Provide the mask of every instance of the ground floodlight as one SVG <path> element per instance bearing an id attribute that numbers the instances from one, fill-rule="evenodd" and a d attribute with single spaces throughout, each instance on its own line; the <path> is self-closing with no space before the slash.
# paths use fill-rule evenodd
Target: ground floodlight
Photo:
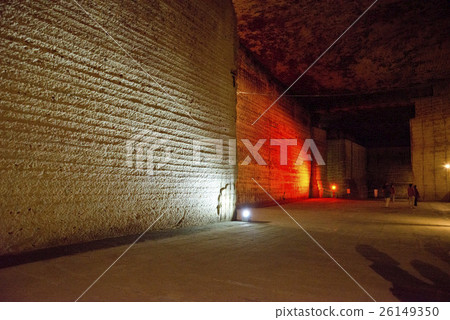
<path id="1" fill-rule="evenodd" d="M 331 187 L 332 193 L 332 197 L 335 198 L 337 197 L 336 192 L 337 188 L 336 184 L 332 184 Z"/>
<path id="2" fill-rule="evenodd" d="M 247 222 L 250 221 L 251 217 L 251 213 L 249 209 L 244 209 L 242 212 L 242 219 L 240 220 L 245 221 Z"/>

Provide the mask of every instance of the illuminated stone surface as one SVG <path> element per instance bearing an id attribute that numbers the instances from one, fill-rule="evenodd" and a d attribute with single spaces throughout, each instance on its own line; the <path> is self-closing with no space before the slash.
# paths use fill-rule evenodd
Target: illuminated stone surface
<path id="1" fill-rule="evenodd" d="M 432 97 L 423 98 L 416 101 L 416 117 L 411 120 L 411 131 L 412 161 L 414 177 L 414 184 L 417 184 L 419 192 L 424 200 L 450 201 L 450 170 L 445 168 L 444 165 L 450 162 L 450 83 L 445 86 L 436 86 Z"/>
<path id="2" fill-rule="evenodd" d="M 238 171 L 237 194 L 238 204 L 260 204 L 268 201 L 266 194 L 252 179 L 256 179 L 277 201 L 286 201 L 309 197 L 310 190 L 311 162 L 305 162 L 301 165 L 295 165 L 302 146 L 306 139 L 313 138 L 311 122 L 309 112 L 292 98 L 284 97 L 265 112 L 279 96 L 283 93 L 284 89 L 268 72 L 252 59 L 245 50 L 241 48 L 238 65 L 237 90 L 237 139 L 249 139 L 253 146 L 261 139 L 267 140 L 258 152 L 268 165 L 258 165 L 253 158 L 251 163 L 247 165 L 241 165 L 250 153 L 240 140 L 237 145 Z M 283 165 L 280 161 L 280 146 L 270 146 L 270 139 L 297 139 L 297 146 L 288 146 L 287 164 Z M 315 138 L 323 153 L 327 150 L 322 147 L 326 144 L 326 133 L 319 134 L 320 129 L 315 129 L 317 133 Z M 314 167 L 317 162 L 314 158 Z M 322 156 L 326 158 L 326 152 Z"/>
<path id="3" fill-rule="evenodd" d="M 355 184 L 359 197 L 366 197 L 365 147 L 372 154 L 407 147 L 409 143 L 409 118 L 416 116 L 410 123 L 414 178 L 411 174 L 408 151 L 399 156 L 403 165 L 394 157 L 382 164 L 384 170 L 371 168 L 371 181 L 387 179 L 402 183 L 401 194 L 408 179 L 417 184 L 424 200 L 449 200 L 449 171 L 442 166 L 449 160 L 448 87 L 439 83 L 449 79 L 449 5 L 445 0 L 381 1 L 287 94 L 303 93 L 296 97 L 283 97 L 256 124 L 252 124 L 311 62 L 369 5 L 372 1 L 233 1 L 207 0 L 101 1 L 80 1 L 81 5 L 111 34 L 130 55 L 123 52 L 88 15 L 72 1 L 6 1 L 1 2 L 0 140 L 1 146 L 0 171 L 0 255 L 144 232 L 162 214 L 152 230 L 171 229 L 231 220 L 235 205 L 258 205 L 272 203 L 252 179 L 256 179 L 277 201 L 286 202 L 300 198 L 330 196 L 330 183 L 336 183 L 338 192 L 346 194 L 346 187 Z M 267 139 L 261 153 L 268 166 L 241 165 L 248 153 L 238 141 L 238 168 L 203 158 L 200 164 L 192 163 L 192 140 L 225 139 L 224 154 L 228 155 L 230 139 Z M 343 139 L 356 146 L 350 154 L 346 146 L 337 165 L 322 167 L 307 162 L 300 167 L 294 164 L 304 139 L 313 137 L 323 156 L 333 154 L 335 145 L 326 141 L 330 139 Z M 280 165 L 279 146 L 270 146 L 270 138 L 298 139 L 298 146 L 289 148 L 287 165 Z M 159 164 L 152 165 L 146 152 L 156 144 L 160 144 L 153 154 Z M 163 162 L 166 149 L 174 151 L 171 159 Z M 237 47 L 235 8 L 241 47 Z M 204 155 L 213 154 L 213 146 L 203 148 Z"/>
<path id="4" fill-rule="evenodd" d="M 186 229 L 164 233 L 161 237 L 149 234 L 146 241 L 136 244 L 86 294 L 80 301 L 370 301 L 369 297 L 285 214 L 277 206 L 251 210 L 254 223 L 225 222 L 195 229 Z M 386 210 L 382 201 L 346 201 L 329 199 L 301 201 L 284 207 L 377 301 L 446 301 L 450 298 L 445 275 L 449 273 L 450 234 L 448 234 L 450 206 L 444 203 L 419 203 L 419 209 L 409 209 L 406 202 L 399 202 Z M 119 239 L 104 242 L 104 249 L 89 251 L 95 245 L 89 244 L 79 247 L 82 253 L 0 269 L 0 301 L 75 301 L 91 284 L 129 245 L 131 238 L 120 245 Z"/>
<path id="5" fill-rule="evenodd" d="M 207 160 L 200 164 L 192 164 L 192 140 L 208 138 L 235 138 L 236 99 L 231 72 L 235 68 L 235 19 L 231 1 L 136 1 L 79 2 L 129 54 L 124 53 L 73 1 L 11 1 L 1 4 L 0 36 L 1 42 L 0 103 L 1 148 L 0 211 L 0 254 L 142 232 L 164 212 L 164 216 L 152 229 L 171 228 L 208 223 L 230 219 L 234 209 L 235 168 Z M 153 137 L 162 140 L 163 146 L 175 150 L 172 159 L 162 167 L 156 167 L 152 177 L 127 151 L 129 142 L 136 143 L 143 149 L 151 148 Z M 133 59 L 143 67 L 144 72 Z"/>

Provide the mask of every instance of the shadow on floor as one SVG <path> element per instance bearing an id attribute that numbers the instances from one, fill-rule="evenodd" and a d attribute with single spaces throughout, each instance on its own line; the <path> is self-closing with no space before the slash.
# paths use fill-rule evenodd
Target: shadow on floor
<path id="1" fill-rule="evenodd" d="M 134 242 L 139 235 L 137 234 L 126 236 L 106 239 L 70 245 L 48 248 L 12 255 L 8 255 L 0 256 L 0 269 L 18 265 L 57 258 L 63 256 L 73 255 L 85 252 L 121 246 L 125 245 L 129 245 Z M 155 240 L 190 234 L 212 230 L 217 224 L 210 224 L 210 225 L 160 231 L 149 231 L 137 242 L 139 243 L 151 240 Z"/>
<path id="2" fill-rule="evenodd" d="M 370 267 L 381 276 L 392 283 L 391 293 L 401 301 L 417 302 L 450 301 L 450 277 L 447 273 L 432 265 L 418 260 L 413 260 L 411 264 L 423 277 L 430 280 L 432 284 L 423 281 L 399 267 L 400 263 L 393 259 L 393 258 L 369 245 L 358 245 L 355 250 L 372 263 Z"/>
<path id="3" fill-rule="evenodd" d="M 444 248 L 437 246 L 432 243 L 425 243 L 424 248 L 425 246 L 425 250 L 437 257 L 443 261 L 450 265 L 450 247 Z"/>
<path id="4" fill-rule="evenodd" d="M 256 221 L 250 220 L 252 221 L 248 221 L 244 223 L 259 224 L 267 224 L 271 222 L 269 221 Z"/>

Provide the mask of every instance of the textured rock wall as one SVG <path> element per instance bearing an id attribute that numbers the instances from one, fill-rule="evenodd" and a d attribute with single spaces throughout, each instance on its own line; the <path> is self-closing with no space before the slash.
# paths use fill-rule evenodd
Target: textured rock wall
<path id="1" fill-rule="evenodd" d="M 450 72 L 448 57 L 450 50 L 450 39 L 446 30 L 450 30 L 450 3 L 446 0 L 417 0 L 401 1 L 397 0 L 379 1 L 341 38 L 342 33 L 374 2 L 370 0 L 352 1 L 233 0 L 236 9 L 238 21 L 238 33 L 242 43 L 254 53 L 258 60 L 264 64 L 276 78 L 289 85 L 324 52 L 327 47 L 340 37 L 339 41 L 293 86 L 293 91 L 305 95 L 373 91 L 378 91 L 391 88 L 409 88 L 413 84 L 427 83 L 436 79 L 448 79 Z"/>
<path id="2" fill-rule="evenodd" d="M 237 148 L 238 170 L 237 195 L 238 205 L 250 204 L 254 205 L 274 203 L 253 180 L 254 179 L 278 201 L 286 201 L 308 197 L 310 190 L 311 162 L 305 162 L 300 167 L 295 164 L 304 140 L 311 137 L 310 115 L 293 98 L 285 97 L 281 99 L 253 125 L 254 121 L 272 104 L 285 89 L 268 72 L 252 59 L 245 49 L 241 48 L 239 54 L 237 84 L 238 91 L 237 110 L 237 135 L 238 139 Z M 261 139 L 267 139 L 258 152 L 268 165 L 258 165 L 252 157 L 252 162 L 248 165 L 241 164 L 250 153 L 240 139 L 249 139 L 253 146 Z M 280 161 L 280 146 L 270 146 L 270 139 L 297 139 L 297 146 L 288 146 L 287 165 L 282 165 Z"/>
<path id="3" fill-rule="evenodd" d="M 368 195 L 373 196 L 373 189 L 379 189 L 386 183 L 393 183 L 396 191 L 396 198 L 407 198 L 407 189 L 409 184 L 413 182 L 413 178 L 411 162 L 411 151 L 410 147 L 391 147 L 389 148 L 369 148 L 367 151 L 368 163 L 367 167 L 368 183 L 370 194 Z"/>
<path id="4" fill-rule="evenodd" d="M 10 253 L 142 232 L 163 215 L 152 228 L 158 229 L 208 223 L 231 218 L 235 202 L 235 168 L 226 163 L 207 159 L 200 163 L 193 163 L 192 140 L 207 138 L 235 138 L 236 98 L 231 71 L 235 69 L 235 20 L 231 1 L 217 0 L 186 1 L 168 0 L 78 1 L 91 17 L 72 1 L 34 1 L 3 1 L 0 5 L 1 18 L 0 23 L 0 141 L 1 145 L 0 168 L 0 254 Z M 204 147 L 204 153 L 211 152 L 212 147 Z M 105 30 L 116 40 L 111 40 Z"/>
<path id="5" fill-rule="evenodd" d="M 410 121 L 411 129 L 412 163 L 414 178 L 414 182 L 417 186 L 423 200 L 428 201 L 438 200 L 439 201 L 450 201 L 450 170 L 444 167 L 445 164 L 450 164 L 450 83 L 437 85 L 433 89 L 434 93 L 432 97 L 423 98 L 415 100 L 416 117 Z"/>
<path id="6" fill-rule="evenodd" d="M 332 195 L 328 181 L 327 172 L 327 165 L 320 165 L 315 161 L 312 166 L 310 188 L 310 197 L 316 198 L 329 197 Z M 312 136 L 321 154 L 325 161 L 327 156 L 327 131 L 314 127 L 312 129 Z"/>
<path id="7" fill-rule="evenodd" d="M 337 188 L 335 193 L 339 197 L 349 197 L 362 199 L 367 198 L 367 178 L 366 174 L 367 166 L 367 149 L 346 139 L 339 139 L 337 140 L 328 140 L 327 151 L 327 173 L 329 184 L 335 184 Z M 350 196 L 347 192 L 347 189 L 350 189 Z"/>

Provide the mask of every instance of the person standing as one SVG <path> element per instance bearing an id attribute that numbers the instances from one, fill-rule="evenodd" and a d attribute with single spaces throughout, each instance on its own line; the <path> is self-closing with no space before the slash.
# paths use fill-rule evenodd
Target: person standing
<path id="1" fill-rule="evenodd" d="M 391 194 L 391 200 L 393 204 L 395 201 L 395 190 L 394 185 L 392 182 L 390 190 Z"/>
<path id="2" fill-rule="evenodd" d="M 391 195 L 391 189 L 390 185 L 386 183 L 383 188 L 384 190 L 385 203 L 385 207 L 388 208 L 389 206 L 390 199 Z"/>
<path id="3" fill-rule="evenodd" d="M 408 200 L 409 206 L 410 208 L 414 208 L 414 202 L 415 192 L 412 184 L 409 184 L 409 186 L 407 190 Z"/>
<path id="4" fill-rule="evenodd" d="M 417 203 L 419 198 L 420 198 L 420 194 L 419 193 L 416 185 L 414 185 L 414 206 L 417 207 Z"/>

